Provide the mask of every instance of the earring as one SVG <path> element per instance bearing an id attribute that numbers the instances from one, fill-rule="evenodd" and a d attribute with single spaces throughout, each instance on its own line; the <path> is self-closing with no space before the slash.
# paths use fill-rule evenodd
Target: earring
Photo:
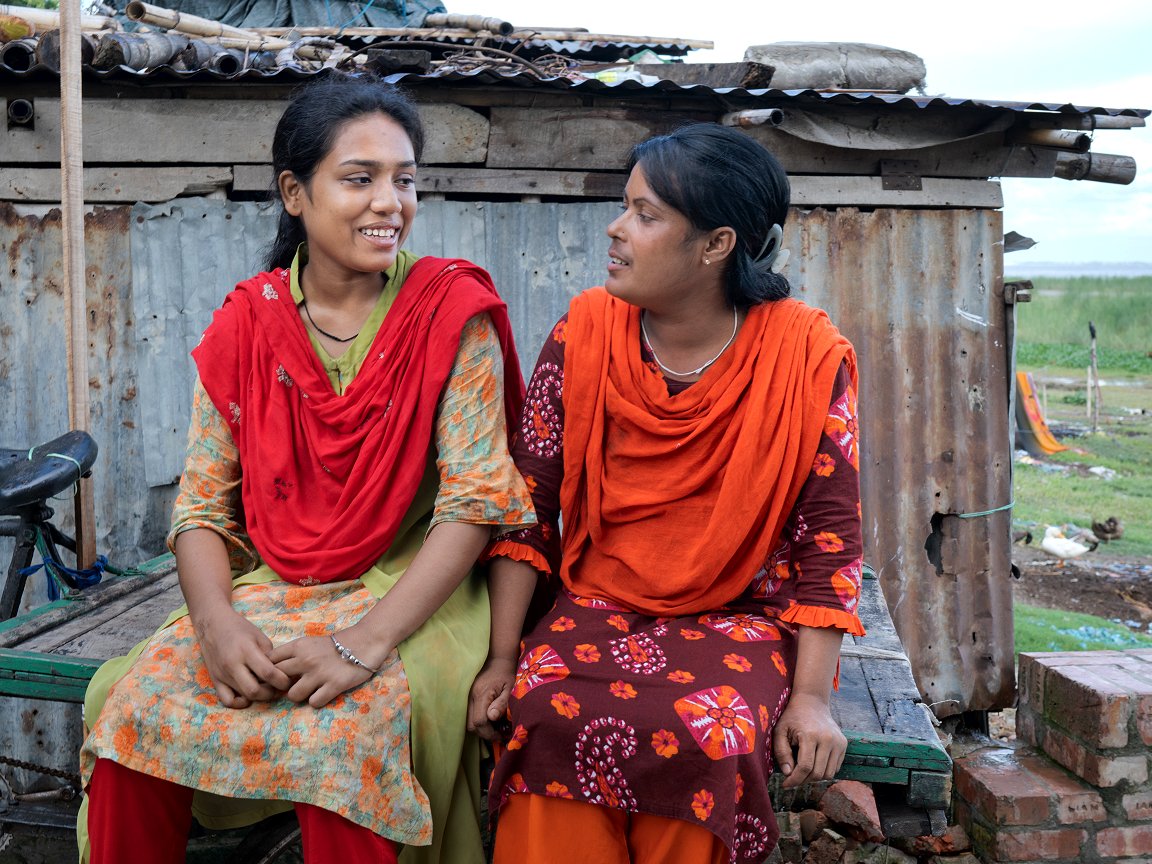
<path id="1" fill-rule="evenodd" d="M 705 256 L 704 261 L 705 265 L 710 265 L 711 262 L 709 258 Z"/>

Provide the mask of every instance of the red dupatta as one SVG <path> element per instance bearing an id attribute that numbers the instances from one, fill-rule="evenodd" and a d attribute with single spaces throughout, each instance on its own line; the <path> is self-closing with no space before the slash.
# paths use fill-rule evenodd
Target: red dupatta
<path id="1" fill-rule="evenodd" d="M 855 384 L 856 366 L 854 350 L 822 311 L 790 298 L 750 308 L 736 343 L 690 387 L 670 397 L 664 378 L 642 361 L 640 349 L 639 309 L 594 288 L 571 301 L 565 340 L 564 421 L 564 475 L 560 499 L 564 520 L 561 579 L 574 594 L 622 603 L 632 610 L 655 615 L 683 615 L 720 607 L 738 597 L 778 543 L 783 526 L 810 472 L 818 448 L 837 371 L 845 361 Z"/>
<path id="2" fill-rule="evenodd" d="M 414 265 L 384 320 L 357 375 L 342 396 L 336 395 L 312 346 L 291 294 L 288 269 L 262 273 L 236 286 L 216 313 L 193 355 L 206 392 L 227 423 L 240 453 L 243 515 L 247 533 L 264 561 L 285 581 L 308 584 L 354 579 L 366 572 L 390 546 L 412 502 L 427 465 L 438 406 L 456 356 L 463 327 L 469 319 L 485 311 L 491 317 L 504 353 L 506 422 L 511 430 L 525 394 L 506 309 L 486 271 L 464 260 L 423 257 Z"/>

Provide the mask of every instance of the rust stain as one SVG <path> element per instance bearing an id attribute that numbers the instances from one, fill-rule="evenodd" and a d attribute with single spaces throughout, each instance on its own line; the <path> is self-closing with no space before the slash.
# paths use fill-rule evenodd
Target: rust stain
<path id="1" fill-rule="evenodd" d="M 994 248 L 1003 231 L 998 211 L 841 210 L 800 211 L 786 232 L 786 245 L 803 251 L 788 275 L 794 285 L 804 285 L 803 299 L 823 308 L 854 343 L 860 360 L 861 478 L 866 560 L 875 567 L 922 693 L 939 716 L 1011 705 L 1014 698 L 1009 513 L 961 519 L 958 514 L 984 511 L 1008 503 L 1011 494 L 1006 310 L 993 287 L 1003 278 Z M 986 326 L 974 326 L 956 310 L 987 321 Z"/>

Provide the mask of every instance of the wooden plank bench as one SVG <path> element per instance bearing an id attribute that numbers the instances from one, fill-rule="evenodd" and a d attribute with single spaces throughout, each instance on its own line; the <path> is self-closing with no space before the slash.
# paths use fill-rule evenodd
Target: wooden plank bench
<path id="1" fill-rule="evenodd" d="M 886 836 L 911 836 L 943 832 L 950 791 L 951 761 L 936 734 L 927 709 L 922 703 L 875 575 L 866 567 L 859 613 L 869 634 L 865 637 L 845 637 L 841 655 L 840 688 L 833 696 L 833 713 L 849 741 L 846 758 L 838 778 L 864 781 L 874 787 Z M 109 580 L 85 592 L 79 600 L 60 600 L 0 625 L 0 697 L 15 696 L 81 703 L 89 679 L 103 659 L 123 654 L 155 628 L 182 602 L 172 558 L 166 555 L 144 564 L 132 575 Z"/>
<path id="2" fill-rule="evenodd" d="M 873 785 L 884 831 L 887 837 L 914 836 L 944 832 L 951 791 L 952 761 L 935 731 L 933 716 L 921 699 L 874 570 L 865 567 L 858 613 L 868 634 L 863 637 L 845 636 L 840 659 L 839 690 L 833 694 L 832 710 L 848 741 L 847 755 L 837 778 L 859 780 Z"/>

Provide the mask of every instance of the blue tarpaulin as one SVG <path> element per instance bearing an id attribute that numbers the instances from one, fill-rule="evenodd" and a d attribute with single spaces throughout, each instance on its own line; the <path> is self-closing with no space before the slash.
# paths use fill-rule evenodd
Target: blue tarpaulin
<path id="1" fill-rule="evenodd" d="M 242 28 L 267 27 L 377 27 L 392 28 L 421 26 L 427 14 L 447 12 L 443 5 L 431 0 L 300 0 L 169 0 L 158 5 L 178 11 Z"/>

